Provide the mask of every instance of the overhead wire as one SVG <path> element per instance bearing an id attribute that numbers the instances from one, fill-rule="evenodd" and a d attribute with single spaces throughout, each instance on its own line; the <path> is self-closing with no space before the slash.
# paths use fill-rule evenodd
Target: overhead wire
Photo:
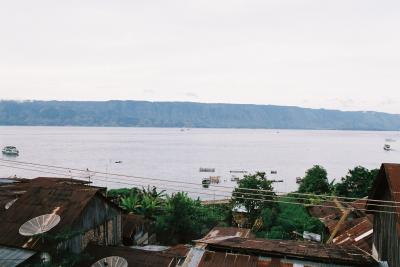
<path id="1" fill-rule="evenodd" d="M 174 180 L 149 177 L 138 176 L 122 174 L 104 172 L 92 170 L 90 172 L 97 174 L 101 174 L 110 176 L 114 176 L 132 178 L 147 180 L 156 180 L 162 182 L 166 182 L 182 184 L 182 183 L 194 185 L 199 185 L 196 183 L 185 181 L 185 182 Z M 350 199 L 353 200 L 363 200 L 363 198 L 346 197 L 334 196 L 319 194 L 306 193 L 292 192 L 282 192 L 271 190 L 258 189 L 250 188 L 243 188 L 250 191 L 265 192 L 277 193 L 282 194 L 287 194 L 308 196 L 324 198 Z M 23 161 L 16 161 L 0 159 L 0 161 L 11 162 L 17 162 L 21 164 L 33 165 L 54 168 L 69 170 L 70 171 L 85 172 L 88 170 L 67 167 L 51 165 L 35 163 Z M 400 204 L 400 202 L 396 201 L 384 200 L 368 199 L 369 202 L 380 202 L 393 203 Z M 221 188 L 226 188 L 231 189 L 232 187 L 220 185 L 214 185 L 214 187 Z M 350 203 L 352 202 L 347 202 Z"/>
<path id="2" fill-rule="evenodd" d="M 54 168 L 59 169 L 68 170 L 69 173 L 65 175 L 71 176 L 71 171 L 78 172 L 84 172 L 87 176 L 79 176 L 82 178 L 88 178 L 88 173 L 91 173 L 103 175 L 106 174 L 108 178 L 112 176 L 116 176 L 122 178 L 131 178 L 135 179 L 159 181 L 173 183 L 178 183 L 180 187 L 192 189 L 195 188 L 186 186 L 186 184 L 199 186 L 197 185 L 199 184 L 185 181 L 168 180 L 164 179 L 144 177 L 121 174 L 105 173 L 97 171 L 63 167 L 51 165 L 42 164 L 26 162 L 15 161 L 5 160 L 0 159 L 0 161 L 5 161 L 9 163 L 18 164 L 22 164 L 33 165 L 42 168 Z M 318 196 L 322 198 L 329 198 L 332 196 L 320 195 L 303 193 L 289 192 L 291 193 L 283 192 L 279 192 L 271 190 L 258 189 L 250 188 L 236 188 L 236 190 L 242 190 L 239 192 L 234 190 L 234 194 L 241 194 L 252 195 L 265 196 L 262 192 L 269 193 L 267 196 L 272 194 L 283 195 L 287 198 L 291 198 L 297 200 L 309 200 L 308 198 L 296 197 L 290 197 L 287 195 L 299 195 Z M 376 200 L 368 199 L 369 202 L 391 203 L 400 204 L 400 202 L 392 201 L 380 200 Z M 396 205 L 372 204 L 374 206 L 379 206 L 392 208 L 395 207 L 400 207 Z M 229 188 L 229 190 L 232 190 L 232 187 L 213 185 L 213 187 L 218 188 Z M 227 193 L 232 193 L 232 191 L 227 191 L 223 190 L 214 189 L 212 190 Z M 339 203 L 347 205 L 353 202 L 341 201 L 338 200 Z M 364 200 L 366 199 L 360 198 L 352 198 L 358 200 Z M 344 199 L 341 197 L 337 197 L 337 199 Z M 242 192 L 242 191 L 249 191 L 251 192 Z M 254 191 L 257 193 L 249 193 Z"/>
<path id="3" fill-rule="evenodd" d="M 159 189 L 163 189 L 172 191 L 177 192 L 182 192 L 197 194 L 202 195 L 219 196 L 226 197 L 232 199 L 238 199 L 263 202 L 278 203 L 297 205 L 310 206 L 305 203 L 285 201 L 273 199 L 265 199 L 245 197 L 228 195 L 224 195 L 212 193 L 208 193 L 204 192 L 184 190 L 168 187 L 164 185 L 156 184 Z M 398 214 L 398 212 L 394 212 L 378 210 L 368 209 L 357 208 L 351 207 L 353 208 L 344 207 L 345 209 L 377 212 L 394 214 Z M 113 183 L 115 183 L 133 186 L 143 186 L 143 184 L 136 184 L 131 182 L 125 181 L 120 181 L 122 180 L 117 181 L 113 180 Z M 3 165 L 0 164 L 0 166 L 4 166 L 12 168 L 27 170 L 39 172 L 43 170 L 38 170 L 27 168 Z M 337 209 L 338 207 L 336 206 L 316 204 L 311 205 L 315 207 L 320 207 L 333 208 Z M 106 182 L 109 180 L 102 179 L 97 177 L 94 179 Z M 283 196 L 279 196 L 283 199 L 286 199 L 291 197 Z M 60 173 L 48 172 L 47 173 L 60 175 Z M 271 194 L 270 197 L 274 197 Z M 244 193 L 239 193 L 242 194 Z M 373 205 L 376 206 L 378 205 Z"/>

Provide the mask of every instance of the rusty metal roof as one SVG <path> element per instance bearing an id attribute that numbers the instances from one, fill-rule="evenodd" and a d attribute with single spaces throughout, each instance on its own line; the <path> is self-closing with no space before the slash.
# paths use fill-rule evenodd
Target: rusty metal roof
<path id="1" fill-rule="evenodd" d="M 30 219 L 44 214 L 55 213 L 61 217 L 61 222 L 48 233 L 55 233 L 66 228 L 72 228 L 76 220 L 80 216 L 90 200 L 96 196 L 101 198 L 107 201 L 104 196 L 100 193 L 100 189 L 84 185 L 79 182 L 60 180 L 41 178 L 20 186 L 26 187 L 26 190 L 11 207 L 0 214 L 1 218 L 0 223 L 0 244 L 8 246 L 20 247 L 40 250 L 42 246 L 42 242 L 36 242 L 37 237 L 30 241 L 30 237 L 26 237 L 19 234 L 19 229 L 21 225 Z M 114 207 L 114 204 L 110 203 L 109 204 Z"/>
<path id="2" fill-rule="evenodd" d="M 373 227 L 372 223 L 373 217 L 372 215 L 368 215 L 363 211 L 358 210 L 361 209 L 365 209 L 367 201 L 368 199 L 364 198 L 353 202 L 345 203 L 340 203 L 347 208 L 354 209 L 351 213 L 347 220 L 342 223 L 335 236 L 332 243 L 340 244 L 354 245 L 370 253 L 372 249 L 372 240 L 370 234 Z M 321 204 L 321 206 L 313 206 L 308 209 L 311 215 L 321 220 L 327 228 L 329 233 L 333 233 L 343 213 L 339 208 L 329 207 L 321 207 L 324 206 L 336 206 L 335 202 L 331 201 L 326 201 Z M 364 238 L 359 239 L 357 238 L 366 234 L 366 233 L 370 233 Z"/>
<path id="3" fill-rule="evenodd" d="M 377 176 L 373 184 L 372 191 L 368 199 L 381 200 L 390 200 L 400 202 L 400 164 L 387 163 L 383 163 Z M 397 230 L 399 238 L 400 236 L 400 220 L 399 216 L 400 212 L 400 204 L 395 207 L 391 208 L 386 206 L 385 210 L 393 212 L 397 212 Z M 367 201 L 367 209 L 372 210 L 382 210 L 382 207 L 376 206 L 376 202 Z M 384 195 L 388 189 L 389 196 Z M 388 205 L 389 203 L 384 204 Z M 373 211 L 370 213 L 374 213 Z"/>
<path id="4" fill-rule="evenodd" d="M 354 245 L 361 249 L 370 253 L 372 249 L 372 241 L 373 225 L 371 221 L 366 217 L 355 226 L 350 228 L 345 231 L 340 235 L 336 236 L 333 240 L 333 244 L 346 245 Z"/>
<path id="5" fill-rule="evenodd" d="M 128 266 L 155 267 L 164 267 L 174 266 L 177 262 L 178 258 L 170 254 L 162 252 L 157 252 L 134 249 L 127 247 L 100 246 L 93 244 L 89 244 L 83 253 L 89 257 L 81 262 L 75 265 L 75 267 L 86 267 L 90 266 L 94 263 L 103 258 L 111 256 L 118 256 L 124 258 L 128 262 Z"/>
<path id="6" fill-rule="evenodd" d="M 251 255 L 272 257 L 313 261 L 323 263 L 339 264 L 359 266 L 373 266 L 377 263 L 370 255 L 353 246 L 327 245 L 317 243 L 293 241 L 294 240 L 278 240 L 256 239 L 250 239 L 237 237 L 234 237 L 223 240 L 218 239 L 214 240 L 210 239 L 204 242 L 207 246 L 207 250 L 220 251 L 231 251 L 229 252 Z"/>

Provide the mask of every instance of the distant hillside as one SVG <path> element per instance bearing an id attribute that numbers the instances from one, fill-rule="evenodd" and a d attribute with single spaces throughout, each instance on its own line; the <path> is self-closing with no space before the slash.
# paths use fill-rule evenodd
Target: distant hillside
<path id="1" fill-rule="evenodd" d="M 209 104 L 186 102 L 157 102 L 135 101 L 108 101 L 104 102 L 86 101 L 28 101 L 24 102 L 8 101 L 0 101 L 0 125 L 39 125 L 62 126 L 125 126 L 148 127 L 193 127 L 216 128 L 264 128 L 287 129 L 331 129 L 354 130 L 400 130 L 400 115 L 396 115 L 376 112 L 345 112 L 336 110 L 312 109 L 282 106 L 233 104 Z"/>

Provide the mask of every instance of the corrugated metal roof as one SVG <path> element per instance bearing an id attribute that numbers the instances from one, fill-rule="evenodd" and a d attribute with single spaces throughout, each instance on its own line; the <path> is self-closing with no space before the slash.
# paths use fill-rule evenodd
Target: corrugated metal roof
<path id="1" fill-rule="evenodd" d="M 355 226 L 348 229 L 341 234 L 337 236 L 333 239 L 333 243 L 341 245 L 354 245 L 363 250 L 369 252 L 372 250 L 372 241 L 373 225 L 371 221 L 366 217 Z"/>
<path id="2" fill-rule="evenodd" d="M 27 260 L 31 257 L 37 253 L 35 252 L 30 250 L 15 248 L 0 246 L 0 266 L 3 267 L 12 267 L 17 266 Z"/>
<path id="3" fill-rule="evenodd" d="M 355 240 L 358 236 L 362 235 L 372 230 L 373 226 L 371 222 L 373 218 L 372 215 L 368 215 L 363 211 L 357 209 L 365 209 L 367 201 L 367 199 L 365 198 L 349 203 L 340 203 L 345 207 L 352 209 L 354 209 L 348 217 L 348 219 L 342 223 L 335 236 L 333 243 L 352 245 L 354 245 L 370 253 L 372 249 L 372 238 L 366 238 L 356 241 Z M 332 233 L 336 227 L 343 213 L 340 208 L 326 207 L 321 206 L 336 206 L 335 202 L 331 201 L 327 201 L 318 206 L 310 207 L 308 210 L 311 215 L 321 220 L 327 228 L 330 234 Z"/>
<path id="4" fill-rule="evenodd" d="M 30 241 L 30 237 L 26 237 L 19 234 L 19 229 L 21 225 L 30 219 L 44 214 L 55 213 L 61 217 L 60 223 L 50 231 L 54 233 L 59 231 L 68 227 L 73 227 L 75 221 L 80 216 L 87 204 L 93 197 L 97 196 L 107 201 L 99 191 L 102 189 L 84 185 L 82 182 L 69 179 L 49 178 L 38 178 L 26 183 L 22 183 L 15 189 L 25 188 L 26 193 L 22 194 L 16 202 L 7 210 L 1 213 L 2 220 L 0 222 L 0 244 L 8 246 L 40 249 L 42 242 L 35 242 L 36 239 Z M 115 206 L 110 201 L 110 206 Z"/>
<path id="5" fill-rule="evenodd" d="M 83 253 L 89 257 L 81 262 L 75 265 L 75 267 L 85 267 L 90 266 L 94 263 L 103 258 L 111 256 L 118 256 L 124 258 L 128 262 L 128 266 L 155 267 L 163 267 L 176 266 L 172 264 L 177 263 L 177 258 L 167 253 L 161 252 L 157 252 L 140 250 L 134 249 L 127 247 L 122 247 L 100 246 L 92 244 L 89 244 Z"/>
<path id="6" fill-rule="evenodd" d="M 326 245 L 317 243 L 293 241 L 294 240 L 278 240 L 256 239 L 249 239 L 237 237 L 235 237 L 222 240 L 214 240 L 210 239 L 204 242 L 209 250 L 215 250 L 219 251 L 224 250 L 238 253 L 281 258 L 298 259 L 314 261 L 324 263 L 331 263 L 352 265 L 359 266 L 372 266 L 377 263 L 370 255 L 353 246 Z"/>
<path id="7" fill-rule="evenodd" d="M 400 202 L 400 164 L 383 163 L 377 176 L 373 184 L 372 191 L 368 199 L 374 199 L 378 200 L 383 199 L 386 189 L 389 189 L 391 199 L 396 202 Z M 374 206 L 375 202 L 367 201 L 367 209 L 374 210 L 382 210 L 382 208 L 378 206 Z M 390 208 L 386 208 L 393 212 L 400 214 L 400 207 L 398 204 L 397 207 Z M 397 229 L 398 235 L 400 238 L 400 220 L 399 215 L 397 215 Z"/>

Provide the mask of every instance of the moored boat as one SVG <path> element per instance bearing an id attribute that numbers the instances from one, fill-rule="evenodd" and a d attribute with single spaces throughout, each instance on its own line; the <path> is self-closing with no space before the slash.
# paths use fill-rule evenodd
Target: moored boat
<path id="1" fill-rule="evenodd" d="M 383 147 L 385 151 L 390 151 L 391 150 L 391 146 L 389 144 L 385 144 L 384 147 Z"/>
<path id="2" fill-rule="evenodd" d="M 2 153 L 5 155 L 18 156 L 19 154 L 19 153 L 18 149 L 14 146 L 6 146 L 2 149 Z"/>

